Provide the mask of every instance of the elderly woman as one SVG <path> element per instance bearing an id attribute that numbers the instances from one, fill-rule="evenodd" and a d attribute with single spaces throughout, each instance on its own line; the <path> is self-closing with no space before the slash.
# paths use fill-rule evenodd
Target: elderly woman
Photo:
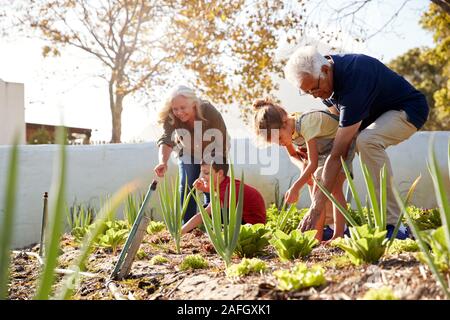
<path id="1" fill-rule="evenodd" d="M 193 90 L 185 86 L 179 86 L 172 91 L 167 98 L 158 116 L 158 123 L 163 126 L 163 133 L 157 143 L 159 147 L 159 164 L 154 168 L 155 174 L 159 177 L 163 177 L 167 171 L 169 158 L 172 151 L 177 152 L 180 177 L 180 191 L 183 196 L 187 180 L 188 187 L 192 187 L 195 180 L 199 177 L 202 160 L 209 157 L 213 157 L 219 159 L 223 159 L 223 155 L 226 155 L 229 147 L 226 126 L 222 117 L 218 111 L 210 102 L 199 99 Z M 188 205 L 184 219 L 186 221 L 196 214 L 197 210 L 195 200 L 191 198 Z M 206 202 L 209 203 L 209 194 L 206 194 Z"/>

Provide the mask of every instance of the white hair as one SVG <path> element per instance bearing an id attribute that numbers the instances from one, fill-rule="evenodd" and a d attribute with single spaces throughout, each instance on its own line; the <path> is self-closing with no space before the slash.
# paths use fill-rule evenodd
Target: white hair
<path id="1" fill-rule="evenodd" d="M 312 46 L 305 46 L 297 49 L 289 58 L 284 70 L 286 79 L 298 88 L 299 82 L 304 74 L 311 74 L 314 78 L 318 78 L 322 72 L 321 69 L 323 65 L 330 66 L 330 62 L 323 56 L 318 52 L 316 47 Z"/>
<path id="2" fill-rule="evenodd" d="M 201 101 L 192 89 L 188 87 L 183 85 L 179 85 L 171 90 L 167 96 L 162 107 L 159 112 L 158 117 L 158 123 L 163 124 L 169 117 L 169 119 L 173 125 L 175 120 L 172 111 L 172 102 L 176 97 L 183 96 L 195 105 L 198 118 L 205 120 L 203 116 L 202 111 L 200 107 L 201 105 Z"/>

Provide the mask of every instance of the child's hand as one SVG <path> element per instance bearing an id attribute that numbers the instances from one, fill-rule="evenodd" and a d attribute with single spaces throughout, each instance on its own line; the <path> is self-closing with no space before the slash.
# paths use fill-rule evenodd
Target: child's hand
<path id="1" fill-rule="evenodd" d="M 292 187 L 288 189 L 285 195 L 285 202 L 289 204 L 295 204 L 298 200 L 299 194 L 299 190 L 294 186 L 292 186 Z"/>
<path id="2" fill-rule="evenodd" d="M 304 148 L 300 147 L 298 147 L 296 148 L 296 152 L 297 156 L 301 159 L 299 160 L 307 160 L 308 158 L 307 149 L 303 147 Z"/>
<path id="3" fill-rule="evenodd" d="M 193 187 L 198 190 L 204 192 L 209 192 L 209 187 L 205 182 L 205 181 L 199 178 L 200 179 L 196 179 L 193 184 Z"/>

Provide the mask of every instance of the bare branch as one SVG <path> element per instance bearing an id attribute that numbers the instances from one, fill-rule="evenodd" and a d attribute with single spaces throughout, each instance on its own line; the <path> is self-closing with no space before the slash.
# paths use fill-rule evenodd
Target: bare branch
<path id="1" fill-rule="evenodd" d="M 388 21 L 376 31 L 367 37 L 366 40 L 368 40 L 380 33 L 383 30 L 396 18 L 408 2 L 412 0 L 405 0 L 399 8 L 391 17 Z"/>

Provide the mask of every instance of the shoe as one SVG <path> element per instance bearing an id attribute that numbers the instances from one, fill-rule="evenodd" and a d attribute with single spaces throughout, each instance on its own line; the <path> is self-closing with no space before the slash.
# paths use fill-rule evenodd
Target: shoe
<path id="1" fill-rule="evenodd" d="M 396 239 L 404 240 L 408 238 L 409 238 L 409 232 L 407 228 L 405 227 L 400 227 L 397 234 Z M 387 234 L 386 237 L 390 239 L 392 237 L 395 227 L 394 225 L 387 225 L 386 230 L 387 230 Z"/>
<path id="2" fill-rule="evenodd" d="M 333 236 L 334 231 L 327 225 L 324 229 L 323 234 L 323 238 L 322 236 L 323 241 L 327 241 L 331 239 Z"/>
<path id="3" fill-rule="evenodd" d="M 345 228 L 344 235 L 348 236 L 349 238 L 350 236 L 349 227 L 348 229 L 347 225 Z"/>

